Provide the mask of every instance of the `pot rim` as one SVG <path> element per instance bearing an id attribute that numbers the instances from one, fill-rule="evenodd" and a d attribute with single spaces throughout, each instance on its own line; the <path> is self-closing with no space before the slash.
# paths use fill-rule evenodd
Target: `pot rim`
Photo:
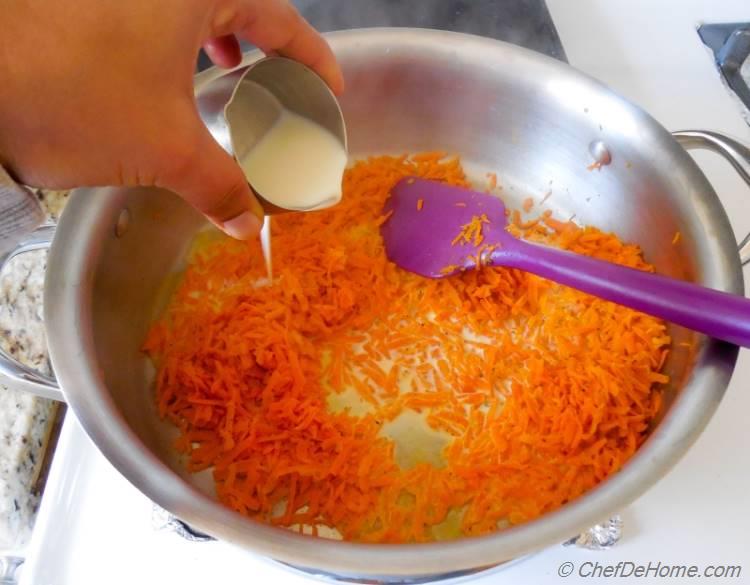
<path id="1" fill-rule="evenodd" d="M 309 537 L 247 519 L 199 491 L 158 459 L 127 425 L 107 391 L 95 358 L 92 322 L 90 312 L 93 276 L 98 260 L 98 243 L 110 234 L 111 226 L 101 218 L 111 216 L 116 197 L 93 196 L 90 189 L 76 191 L 61 219 L 50 254 L 45 285 L 44 311 L 52 363 L 66 398 L 87 434 L 112 464 L 147 497 L 196 528 L 225 541 L 290 564 L 348 574 L 417 575 L 444 573 L 490 566 L 563 541 L 627 505 L 660 479 L 684 454 L 701 433 L 717 407 L 728 384 L 738 355 L 738 347 L 706 338 L 697 356 L 694 372 L 662 422 L 628 463 L 617 473 L 577 499 L 533 521 L 485 536 L 422 544 L 364 544 Z M 371 28 L 336 32 L 326 35 L 335 49 L 351 49 L 369 43 L 406 43 L 413 47 L 447 45 L 457 52 L 465 47 L 481 50 L 488 60 L 494 55 L 521 60 L 530 66 L 575 80 L 612 96 L 660 132 L 672 137 L 660 124 L 592 78 L 554 59 L 499 41 L 462 33 L 412 28 Z M 704 284 L 741 295 L 743 291 L 742 272 L 734 247 L 731 233 L 718 233 L 716 240 L 708 243 L 712 254 L 725 260 Z M 682 172 L 703 190 L 712 223 L 721 230 L 729 223 L 719 199 L 693 160 L 680 147 L 674 172 Z M 227 71 L 212 68 L 195 76 L 195 90 Z M 246 54 L 239 68 L 261 57 L 259 51 Z"/>

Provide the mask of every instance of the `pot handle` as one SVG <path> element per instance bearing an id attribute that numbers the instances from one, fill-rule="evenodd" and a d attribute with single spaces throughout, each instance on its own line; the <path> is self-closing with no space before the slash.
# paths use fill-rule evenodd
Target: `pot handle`
<path id="1" fill-rule="evenodd" d="M 734 139 L 719 133 L 711 131 L 693 130 L 672 132 L 673 137 L 687 150 L 694 149 L 703 149 L 715 152 L 723 156 L 737 172 L 746 184 L 750 187 L 750 148 Z M 743 266 L 750 263 L 750 232 L 739 244 L 739 254 Z"/>
<path id="2" fill-rule="evenodd" d="M 0 348 L 0 386 L 4 389 L 11 389 L 30 393 L 45 398 L 60 401 L 64 401 L 63 395 L 55 379 L 40 373 L 23 364 Z M 22 240 L 15 248 L 0 259 L 0 271 L 13 257 L 36 250 L 48 249 L 52 242 L 56 226 L 48 224 L 40 227 Z"/>

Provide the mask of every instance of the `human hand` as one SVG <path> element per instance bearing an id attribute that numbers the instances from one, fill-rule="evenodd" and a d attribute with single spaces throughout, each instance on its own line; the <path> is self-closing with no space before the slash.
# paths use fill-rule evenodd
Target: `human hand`
<path id="1" fill-rule="evenodd" d="M 337 92 L 343 91 L 343 76 L 328 45 L 286 0 L 58 0 L 9 0 L 3 9 L 3 32 L 0 36 L 0 71 L 4 72 L 0 92 L 0 163 L 25 185 L 55 189 L 104 185 L 164 187 L 179 194 L 230 235 L 242 239 L 253 237 L 260 229 L 263 213 L 237 163 L 214 140 L 198 116 L 193 95 L 193 76 L 198 51 L 202 45 L 214 63 L 225 68 L 236 66 L 241 58 L 237 36 L 266 51 L 295 59 L 313 68 Z"/>

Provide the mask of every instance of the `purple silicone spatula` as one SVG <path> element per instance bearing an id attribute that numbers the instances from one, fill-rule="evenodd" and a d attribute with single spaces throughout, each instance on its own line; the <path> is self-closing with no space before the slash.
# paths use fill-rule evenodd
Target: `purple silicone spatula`
<path id="1" fill-rule="evenodd" d="M 406 270 L 431 278 L 441 278 L 475 266 L 480 253 L 483 265 L 512 267 L 526 271 L 585 292 L 672 322 L 690 329 L 745 347 L 750 347 L 750 299 L 706 288 L 695 284 L 520 240 L 506 231 L 507 223 L 504 203 L 497 197 L 437 182 L 408 177 L 394 186 L 384 212 L 393 212 L 381 227 L 387 256 L 395 263 Z M 477 246 L 472 242 L 451 244 L 464 226 L 484 214 L 489 222 L 482 224 L 483 241 Z"/>

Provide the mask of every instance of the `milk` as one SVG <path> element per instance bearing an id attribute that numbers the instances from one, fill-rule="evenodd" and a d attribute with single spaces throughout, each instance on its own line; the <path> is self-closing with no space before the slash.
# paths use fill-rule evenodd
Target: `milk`
<path id="1" fill-rule="evenodd" d="M 254 147 L 239 162 L 249 182 L 255 191 L 267 201 L 281 208 L 293 210 L 304 210 L 321 209 L 332 206 L 340 201 L 342 193 L 342 176 L 347 163 L 347 154 L 342 144 L 331 132 L 308 119 L 283 109 L 276 122 Z"/>

